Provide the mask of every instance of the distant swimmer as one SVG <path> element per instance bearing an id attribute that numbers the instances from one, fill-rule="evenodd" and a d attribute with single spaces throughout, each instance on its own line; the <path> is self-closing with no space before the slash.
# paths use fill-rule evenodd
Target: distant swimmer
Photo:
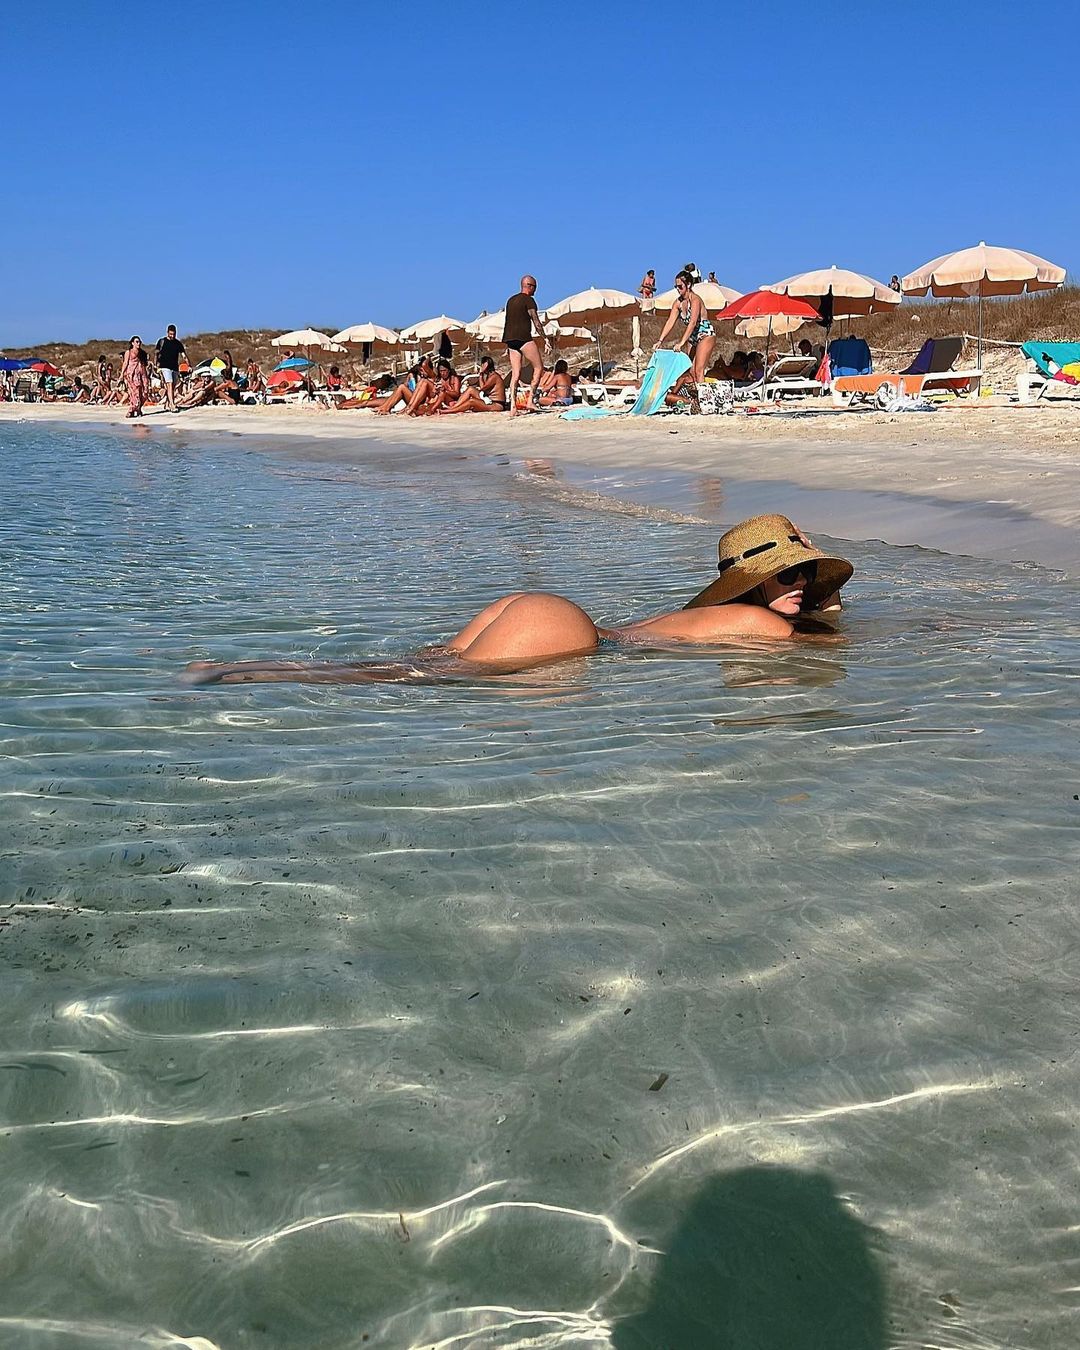
<path id="1" fill-rule="evenodd" d="M 658 646 L 685 644 L 708 645 L 742 638 L 784 640 L 797 635 L 800 618 L 841 609 L 840 590 L 853 574 L 852 563 L 819 550 L 786 516 L 765 514 L 740 523 L 721 536 L 718 546 L 718 577 L 681 608 L 616 628 L 599 627 L 581 607 L 563 596 L 540 592 L 516 592 L 502 597 L 485 608 L 444 645 L 423 650 L 405 660 L 332 664 L 295 661 L 262 661 L 234 663 L 192 662 L 184 671 L 184 681 L 194 684 L 298 681 L 308 683 L 410 683 L 511 674 L 566 658 L 587 655 L 613 643 Z"/>

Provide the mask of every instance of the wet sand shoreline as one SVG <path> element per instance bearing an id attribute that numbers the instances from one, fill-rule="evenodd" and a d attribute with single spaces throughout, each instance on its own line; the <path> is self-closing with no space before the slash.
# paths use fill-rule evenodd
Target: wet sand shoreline
<path id="1" fill-rule="evenodd" d="M 725 522 L 756 511 L 785 510 L 808 528 L 844 538 L 869 539 L 1004 560 L 1033 562 L 1077 575 L 1080 566 L 1080 402 L 1026 408 L 987 401 L 949 405 L 935 414 L 836 413 L 799 408 L 724 418 L 662 417 L 643 421 L 620 418 L 569 425 L 553 415 L 512 419 L 481 415 L 447 419 L 409 419 L 304 407 L 200 409 L 178 414 L 150 412 L 140 421 L 126 421 L 121 408 L 0 404 L 0 423 L 22 421 L 155 434 L 272 441 L 296 459 L 355 458 L 366 446 L 483 457 L 512 471 L 562 479 L 558 487 Z"/>

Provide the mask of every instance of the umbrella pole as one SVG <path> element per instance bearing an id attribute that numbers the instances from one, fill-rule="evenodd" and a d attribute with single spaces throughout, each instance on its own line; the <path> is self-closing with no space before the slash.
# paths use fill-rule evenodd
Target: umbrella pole
<path id="1" fill-rule="evenodd" d="M 982 289 L 980 285 L 979 294 L 979 309 L 978 332 L 977 357 L 977 364 L 981 372 L 982 366 L 983 328 L 983 298 Z"/>

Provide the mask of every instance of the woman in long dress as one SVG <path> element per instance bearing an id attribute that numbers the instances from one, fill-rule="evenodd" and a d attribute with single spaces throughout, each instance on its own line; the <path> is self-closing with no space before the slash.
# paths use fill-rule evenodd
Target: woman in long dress
<path id="1" fill-rule="evenodd" d="M 136 335 L 131 338 L 129 346 L 124 356 L 121 373 L 126 383 L 129 403 L 129 410 L 126 416 L 132 418 L 142 416 L 142 408 L 149 395 L 149 383 L 145 359 L 141 356 L 142 348 L 141 338 Z"/>

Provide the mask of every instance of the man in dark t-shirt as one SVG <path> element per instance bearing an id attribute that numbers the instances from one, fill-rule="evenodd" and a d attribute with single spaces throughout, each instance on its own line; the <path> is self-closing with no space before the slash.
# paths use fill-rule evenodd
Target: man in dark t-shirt
<path id="1" fill-rule="evenodd" d="M 545 341 L 535 299 L 537 283 L 534 277 L 527 275 L 521 278 L 521 290 L 506 301 L 503 340 L 506 346 L 511 369 L 509 396 L 509 408 L 511 416 L 517 416 L 516 394 L 521 375 L 523 359 L 528 361 L 532 369 L 532 380 L 525 406 L 526 411 L 535 411 L 535 398 L 544 367 L 539 343 Z"/>
<path id="2" fill-rule="evenodd" d="M 175 325 L 169 325 L 166 336 L 158 340 L 156 345 L 157 363 L 164 383 L 165 405 L 167 411 L 176 411 L 176 391 L 179 378 L 180 357 L 186 355 L 184 345 L 177 338 Z"/>

